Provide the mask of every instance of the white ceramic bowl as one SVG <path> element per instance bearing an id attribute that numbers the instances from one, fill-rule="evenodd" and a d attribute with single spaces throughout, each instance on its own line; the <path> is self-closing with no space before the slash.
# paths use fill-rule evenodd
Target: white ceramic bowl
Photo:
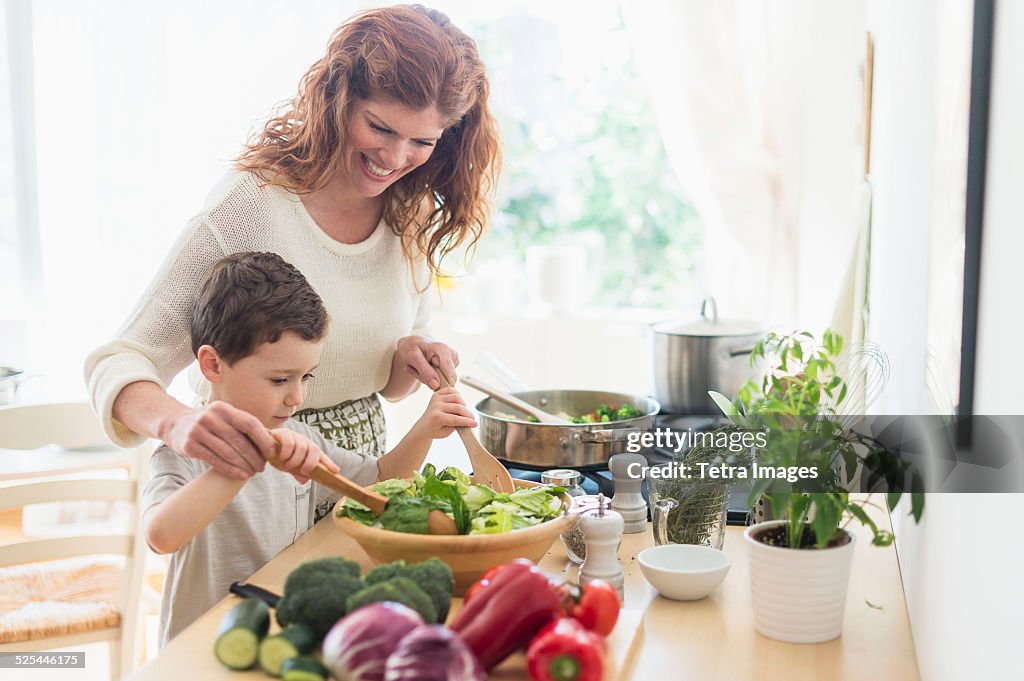
<path id="1" fill-rule="evenodd" d="M 697 600 L 705 597 L 721 583 L 730 568 L 731 560 L 730 556 L 722 551 L 707 546 L 683 544 L 666 544 L 645 549 L 639 553 L 638 558 L 642 573 L 649 583 L 664 597 L 675 600 Z"/>

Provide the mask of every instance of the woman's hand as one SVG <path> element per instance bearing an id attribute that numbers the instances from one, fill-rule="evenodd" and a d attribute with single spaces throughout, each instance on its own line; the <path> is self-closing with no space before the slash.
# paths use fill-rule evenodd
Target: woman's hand
<path id="1" fill-rule="evenodd" d="M 412 429 L 418 430 L 420 435 L 434 439 L 444 438 L 451 434 L 456 427 L 476 427 L 477 423 L 471 411 L 465 404 L 460 394 L 454 388 L 445 388 L 437 391 L 432 395 L 424 413 Z"/>
<path id="2" fill-rule="evenodd" d="M 240 480 L 244 480 L 263 470 L 267 458 L 274 455 L 275 446 L 268 430 L 255 416 L 221 401 L 215 401 L 201 408 L 187 409 L 177 414 L 160 434 L 160 438 L 173 450 L 182 455 L 202 460 L 224 475 Z"/>
<path id="3" fill-rule="evenodd" d="M 273 465 L 281 470 L 292 474 L 300 484 L 304 484 L 309 480 L 309 476 L 319 463 L 323 462 L 327 468 L 336 473 L 340 468 L 314 443 L 304 436 L 286 428 L 280 428 L 269 431 L 279 445 L 279 449 L 272 460 Z"/>
<path id="4" fill-rule="evenodd" d="M 425 336 L 405 336 L 398 340 L 393 360 L 391 373 L 388 384 L 380 393 L 388 399 L 399 399 L 409 394 L 415 387 L 416 380 L 435 391 L 440 387 L 437 372 L 441 371 L 453 386 L 457 379 L 456 368 L 460 362 L 457 352 L 449 346 Z"/>

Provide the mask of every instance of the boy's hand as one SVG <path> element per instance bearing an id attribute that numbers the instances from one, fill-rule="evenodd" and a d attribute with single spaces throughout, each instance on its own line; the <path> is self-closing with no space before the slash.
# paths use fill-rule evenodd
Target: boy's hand
<path id="1" fill-rule="evenodd" d="M 279 445 L 276 460 L 271 462 L 279 469 L 292 474 L 300 484 L 305 484 L 309 479 L 310 473 L 317 467 L 318 463 L 323 462 L 327 468 L 336 473 L 339 471 L 339 467 L 311 441 L 304 436 L 286 428 L 279 428 L 270 430 L 271 435 Z"/>
<path id="2" fill-rule="evenodd" d="M 445 388 L 437 391 L 433 394 L 425 411 L 414 427 L 433 439 L 445 438 L 452 433 L 455 427 L 476 427 L 477 423 L 472 412 L 465 404 L 460 394 L 454 388 Z"/>

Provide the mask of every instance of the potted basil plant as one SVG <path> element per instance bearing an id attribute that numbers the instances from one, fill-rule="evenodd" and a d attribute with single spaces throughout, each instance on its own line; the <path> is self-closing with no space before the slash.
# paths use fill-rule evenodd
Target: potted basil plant
<path id="1" fill-rule="evenodd" d="M 912 491 L 911 513 L 918 522 L 925 506 L 919 477 L 874 438 L 844 428 L 836 413 L 847 394 L 847 378 L 837 374 L 835 361 L 842 351 L 842 337 L 826 330 L 819 344 L 809 332 L 782 335 L 772 332 L 757 342 L 751 354 L 751 366 L 763 361 L 763 374 L 743 385 L 734 403 L 716 392 L 711 396 L 735 424 L 764 434 L 755 452 L 750 505 L 760 496 L 776 519 L 749 526 L 744 535 L 749 551 L 755 629 L 767 637 L 788 642 L 811 643 L 830 640 L 840 635 L 855 538 L 844 526 L 855 520 L 870 528 L 873 546 L 890 546 L 894 535 L 878 527 L 864 509 L 869 498 L 850 498 L 848 491 L 855 480 L 869 491 L 885 491 L 890 511 L 900 500 L 904 488 Z"/>

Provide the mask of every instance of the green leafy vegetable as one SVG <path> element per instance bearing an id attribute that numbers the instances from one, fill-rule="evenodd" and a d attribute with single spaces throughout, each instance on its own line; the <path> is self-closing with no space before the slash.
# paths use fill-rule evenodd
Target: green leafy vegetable
<path id="1" fill-rule="evenodd" d="M 466 506 L 471 512 L 475 512 L 487 505 L 495 498 L 495 492 L 486 486 L 473 484 L 463 496 Z"/>
<path id="2" fill-rule="evenodd" d="M 448 467 L 439 473 L 431 463 L 414 475 L 413 482 L 388 480 L 376 484 L 375 489 L 383 494 L 387 494 L 386 490 L 394 492 L 384 513 L 378 518 L 366 507 L 347 498 L 338 509 L 338 516 L 347 517 L 369 526 L 377 526 L 388 530 L 424 534 L 428 532 L 427 516 L 431 510 L 438 509 L 452 517 L 460 534 L 491 534 L 529 527 L 561 515 L 564 488 L 547 486 L 519 490 L 511 494 L 499 493 L 483 485 L 473 484 L 466 474 L 454 467 Z"/>
<path id="3" fill-rule="evenodd" d="M 428 515 L 431 510 L 438 509 L 447 512 L 451 512 L 451 507 L 447 504 L 434 498 L 398 496 L 391 499 L 379 519 L 381 525 L 384 529 L 392 531 L 422 534 L 428 534 Z"/>

